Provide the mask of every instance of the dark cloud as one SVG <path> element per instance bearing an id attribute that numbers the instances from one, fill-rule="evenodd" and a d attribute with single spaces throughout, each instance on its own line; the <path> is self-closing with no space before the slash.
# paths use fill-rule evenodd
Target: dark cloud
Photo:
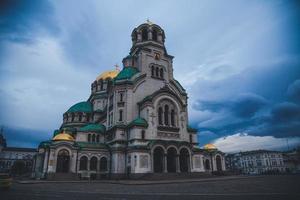
<path id="1" fill-rule="evenodd" d="M 267 100 L 260 96 L 255 94 L 247 93 L 245 94 L 241 94 L 234 98 L 233 96 L 232 100 L 216 101 L 202 101 L 200 100 L 196 102 L 193 106 L 194 109 L 197 109 L 202 111 L 207 110 L 214 112 L 217 112 L 221 110 L 226 110 L 230 112 L 236 116 L 237 117 L 244 118 L 248 118 L 252 117 L 267 104 Z"/>
<path id="2" fill-rule="evenodd" d="M 56 34 L 60 31 L 53 17 L 54 10 L 52 4 L 48 0 L 43 1 L 37 0 L 2 0 L 0 4 L 0 42 L 6 41 L 22 43 L 32 43 L 36 38 L 38 30 L 42 28 L 48 32 L 52 34 Z"/>
<path id="3" fill-rule="evenodd" d="M 298 120 L 300 123 L 300 106 L 297 105 L 293 103 L 287 102 L 283 102 L 273 107 L 272 112 L 271 111 L 273 122 L 276 123 L 290 122 L 296 120 Z"/>
<path id="4" fill-rule="evenodd" d="M 287 94 L 290 99 L 290 100 L 300 103 L 300 79 L 297 80 L 296 80 L 291 84 L 289 85 L 288 89 Z"/>
<path id="5" fill-rule="evenodd" d="M 23 128 L 24 127 L 8 127 L 4 126 L 4 133 L 3 133 L 6 139 L 7 143 L 8 146 L 27 147 L 37 147 L 40 142 L 45 140 L 49 140 L 51 137 L 51 131 L 39 130 Z"/>

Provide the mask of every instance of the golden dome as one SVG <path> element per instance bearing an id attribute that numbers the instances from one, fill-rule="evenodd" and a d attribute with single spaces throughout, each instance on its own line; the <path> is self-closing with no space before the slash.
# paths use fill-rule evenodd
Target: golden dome
<path id="1" fill-rule="evenodd" d="M 112 79 L 116 77 L 119 73 L 120 71 L 119 69 L 115 69 L 115 70 L 106 71 L 99 75 L 96 79 L 97 81 L 101 79 L 105 80 L 105 79 L 109 78 Z"/>
<path id="2" fill-rule="evenodd" d="M 70 134 L 63 132 L 58 134 L 51 140 L 56 141 L 74 141 L 75 139 Z"/>
<path id="3" fill-rule="evenodd" d="M 205 146 L 204 144 L 204 149 L 207 150 L 216 150 L 217 149 L 215 145 L 211 144 L 206 144 Z"/>

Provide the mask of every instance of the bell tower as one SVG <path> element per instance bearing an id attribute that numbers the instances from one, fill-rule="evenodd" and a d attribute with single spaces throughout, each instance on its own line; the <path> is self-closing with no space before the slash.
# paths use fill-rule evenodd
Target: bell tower
<path id="1" fill-rule="evenodd" d="M 173 56 L 169 55 L 165 47 L 165 33 L 163 29 L 159 26 L 155 24 L 148 20 L 147 19 L 146 23 L 141 24 L 133 30 L 131 35 L 132 41 L 132 46 L 130 50 L 130 56 L 125 58 L 125 64 L 127 60 L 134 65 L 131 66 L 137 67 L 139 71 L 147 74 L 147 77 L 151 77 L 161 81 L 168 81 L 173 78 L 173 73 L 172 62 Z M 131 61 L 127 58 L 129 58 L 133 61 Z"/>

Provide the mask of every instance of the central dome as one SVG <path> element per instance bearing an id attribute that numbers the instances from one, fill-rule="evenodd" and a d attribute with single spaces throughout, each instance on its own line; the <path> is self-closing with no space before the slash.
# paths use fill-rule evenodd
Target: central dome
<path id="1" fill-rule="evenodd" d="M 116 70 L 112 70 L 106 71 L 100 74 L 96 79 L 97 81 L 101 79 L 105 80 L 106 79 L 112 79 L 116 77 L 119 73 L 121 71 L 118 69 L 114 69 Z"/>

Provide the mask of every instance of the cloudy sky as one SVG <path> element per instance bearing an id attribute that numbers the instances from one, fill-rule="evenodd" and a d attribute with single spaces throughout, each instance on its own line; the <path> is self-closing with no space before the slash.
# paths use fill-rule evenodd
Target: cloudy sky
<path id="1" fill-rule="evenodd" d="M 166 34 L 166 46 L 169 54 L 174 56 L 174 70 L 175 76 L 187 90 L 189 95 L 189 117 L 192 125 L 198 128 L 200 145 L 210 142 L 216 144 L 219 149 L 226 151 L 250 150 L 259 148 L 276 149 L 285 149 L 300 145 L 300 5 L 295 1 L 266 0 L 238 1 L 203 0 L 199 1 L 145 1 L 104 1 L 88 0 L 84 1 L 58 0 L 54 1 L 26 0 L 5 0 L 0 3 L 0 123 L 4 128 L 9 146 L 36 146 L 39 142 L 50 138 L 53 131 L 61 125 L 63 113 L 73 104 L 88 98 L 90 91 L 90 84 L 102 71 L 112 69 L 115 64 L 121 65 L 121 61 L 128 53 L 131 46 L 130 34 L 133 28 L 149 19 L 163 28 Z"/>

